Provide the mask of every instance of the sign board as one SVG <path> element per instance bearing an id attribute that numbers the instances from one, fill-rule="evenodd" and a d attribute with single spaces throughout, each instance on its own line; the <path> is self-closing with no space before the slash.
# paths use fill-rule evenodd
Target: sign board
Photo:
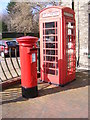
<path id="1" fill-rule="evenodd" d="M 43 13 L 42 16 L 43 18 L 48 17 L 50 17 L 59 16 L 60 12 L 59 11 L 56 11 L 48 13 Z"/>
<path id="2" fill-rule="evenodd" d="M 35 62 L 36 61 L 36 57 L 34 52 L 32 55 L 32 62 Z"/>
<path id="3" fill-rule="evenodd" d="M 73 17 L 73 14 L 65 12 L 64 11 L 64 15 L 69 17 Z"/>

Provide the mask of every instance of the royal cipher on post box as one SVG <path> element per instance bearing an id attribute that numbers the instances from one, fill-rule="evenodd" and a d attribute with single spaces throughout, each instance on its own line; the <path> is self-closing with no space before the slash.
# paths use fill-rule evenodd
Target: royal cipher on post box
<path id="1" fill-rule="evenodd" d="M 22 96 L 28 98 L 32 98 L 38 96 L 37 80 L 37 52 L 36 43 L 38 39 L 39 38 L 35 37 L 26 36 L 24 37 L 17 38 L 18 43 L 19 41 L 20 54 L 21 70 L 21 80 L 22 92 Z"/>
<path id="2" fill-rule="evenodd" d="M 39 19 L 40 37 L 40 45 L 41 67 L 41 80 L 43 81 L 52 83 L 57 84 L 62 86 L 75 79 L 76 60 L 76 52 L 75 48 L 76 42 L 76 30 L 75 19 L 75 15 L 74 11 L 70 8 L 66 7 L 54 6 L 43 9 L 43 10 L 40 11 Z"/>

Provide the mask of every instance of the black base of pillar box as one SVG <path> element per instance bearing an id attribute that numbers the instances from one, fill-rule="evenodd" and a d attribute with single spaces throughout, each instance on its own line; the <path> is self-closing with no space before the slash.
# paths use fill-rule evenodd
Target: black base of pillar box
<path id="1" fill-rule="evenodd" d="M 38 90 L 37 86 L 30 88 L 26 88 L 22 87 L 22 97 L 27 98 L 34 98 L 38 96 Z"/>

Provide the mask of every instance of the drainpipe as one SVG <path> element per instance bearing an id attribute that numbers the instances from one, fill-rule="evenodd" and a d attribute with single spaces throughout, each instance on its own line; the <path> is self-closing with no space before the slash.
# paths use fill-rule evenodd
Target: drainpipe
<path id="1" fill-rule="evenodd" d="M 74 0 L 72 0 L 72 8 L 74 11 Z"/>
<path id="2" fill-rule="evenodd" d="M 90 60 L 90 1 L 88 4 L 88 57 Z M 88 62 L 89 64 L 89 61 Z"/>
<path id="3" fill-rule="evenodd" d="M 80 44 L 79 37 L 80 39 L 79 32 L 80 32 L 79 27 L 79 0 L 78 3 L 78 54 L 77 63 L 77 67 L 79 67 L 80 54 Z"/>

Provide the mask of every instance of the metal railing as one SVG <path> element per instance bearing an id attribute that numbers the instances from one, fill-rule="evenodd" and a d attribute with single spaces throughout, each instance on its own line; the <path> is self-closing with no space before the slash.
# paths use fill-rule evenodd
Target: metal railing
<path id="1" fill-rule="evenodd" d="M 0 82 L 2 82 L 12 79 L 13 81 L 13 78 L 20 77 L 21 75 L 20 60 L 19 54 L 18 56 L 17 54 L 17 47 L 14 47 L 14 54 L 13 55 L 15 56 L 12 56 L 12 47 L 9 47 L 9 53 L 7 58 L 5 55 L 5 46 L 4 48 L 4 52 L 3 50 L 4 55 L 2 59 L 2 57 L 0 57 Z M 38 46 L 37 55 L 37 71 L 41 72 L 40 71 L 40 49 Z"/>
<path id="2" fill-rule="evenodd" d="M 3 82 L 3 81 L 17 77 L 20 77 L 21 75 L 20 71 L 18 74 L 18 70 L 20 70 L 20 63 L 19 60 L 20 62 L 19 57 L 17 57 L 17 47 L 14 47 L 14 49 L 13 53 L 14 57 L 12 57 L 12 53 L 11 50 L 12 52 L 12 47 L 9 47 L 9 51 L 8 49 L 9 53 L 7 58 L 6 59 L 5 52 L 5 46 L 3 51 L 4 55 L 3 58 L 0 58 L 0 65 L 1 69 L 0 70 L 0 74 L 1 82 Z M 14 75 L 15 74 L 17 75 Z"/>

